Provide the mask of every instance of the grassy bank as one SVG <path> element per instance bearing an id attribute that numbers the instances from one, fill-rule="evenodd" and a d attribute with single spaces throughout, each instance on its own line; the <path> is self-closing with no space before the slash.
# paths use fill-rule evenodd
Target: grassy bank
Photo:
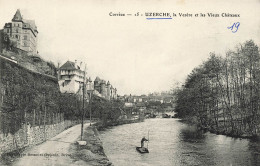
<path id="1" fill-rule="evenodd" d="M 80 145 L 76 143 L 71 145 L 71 149 L 72 153 L 71 157 L 78 162 L 83 160 L 86 165 L 101 166 L 112 166 L 112 164 L 108 159 L 104 152 L 103 146 L 101 141 L 99 137 L 99 134 L 97 130 L 96 126 L 90 126 L 84 131 L 83 140 L 87 142 L 87 144 L 85 145 Z"/>

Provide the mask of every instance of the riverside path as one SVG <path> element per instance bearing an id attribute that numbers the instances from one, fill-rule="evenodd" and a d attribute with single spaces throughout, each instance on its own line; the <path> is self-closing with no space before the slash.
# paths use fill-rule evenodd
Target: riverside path
<path id="1" fill-rule="evenodd" d="M 76 161 L 71 158 L 70 155 L 72 153 L 70 150 L 70 145 L 76 142 L 79 137 L 81 133 L 81 124 L 72 127 L 66 130 L 54 137 L 41 144 L 35 146 L 26 150 L 23 152 L 23 156 L 13 163 L 14 166 L 31 166 L 29 165 L 38 166 L 61 166 L 80 165 L 85 165 L 87 164 L 82 161 Z M 89 123 L 88 123 L 84 125 L 84 130 L 88 125 L 89 127 Z"/>

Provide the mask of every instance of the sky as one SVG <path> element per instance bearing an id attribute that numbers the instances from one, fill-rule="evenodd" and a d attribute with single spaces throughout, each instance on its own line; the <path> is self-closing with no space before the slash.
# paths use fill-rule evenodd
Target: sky
<path id="1" fill-rule="evenodd" d="M 23 18 L 35 20 L 39 32 L 38 37 L 38 49 L 40 56 L 49 61 L 53 61 L 57 65 L 58 63 L 63 64 L 68 60 L 73 61 L 81 61 L 87 63 L 87 74 L 94 80 L 96 76 L 109 81 L 118 91 L 120 95 L 128 94 L 137 95 L 146 94 L 154 92 L 167 91 L 174 87 L 174 82 L 184 82 L 188 74 L 196 67 L 208 59 L 210 51 L 223 56 L 227 50 L 234 49 L 237 44 L 243 43 L 247 40 L 253 39 L 258 46 L 260 46 L 260 0 L 229 0 L 231 1 L 223 0 L 179 0 L 173 1 L 167 0 L 133 1 L 119 0 L 44 0 L 0 0 L 0 27 L 3 27 L 5 23 L 10 22 L 17 9 L 20 9 Z M 161 12 L 176 13 L 177 17 L 172 17 L 172 19 L 160 19 L 148 20 L 146 16 L 133 17 L 138 11 L 140 15 L 149 12 Z M 194 17 L 195 13 L 212 13 L 219 14 L 223 13 L 240 14 L 240 17 Z M 241 24 L 235 34 L 227 28 L 238 22 Z M 133 16 L 109 16 L 109 12 L 116 13 L 131 13 Z M 188 13 L 193 14 L 193 17 L 179 17 L 179 13 Z"/>

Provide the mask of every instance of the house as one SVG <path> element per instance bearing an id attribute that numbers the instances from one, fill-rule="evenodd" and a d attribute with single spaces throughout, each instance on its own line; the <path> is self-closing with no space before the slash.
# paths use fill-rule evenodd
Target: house
<path id="1" fill-rule="evenodd" d="M 146 106 L 145 103 L 141 102 L 137 102 L 139 103 L 136 103 L 136 107 L 139 111 L 143 111 L 146 110 Z"/>
<path id="2" fill-rule="evenodd" d="M 60 88 L 61 93 L 72 93 L 76 94 L 80 89 L 81 86 L 83 86 L 85 71 L 82 70 L 82 63 L 78 63 L 77 60 L 75 62 L 69 61 L 68 61 L 64 64 L 58 69 L 58 80 Z"/>

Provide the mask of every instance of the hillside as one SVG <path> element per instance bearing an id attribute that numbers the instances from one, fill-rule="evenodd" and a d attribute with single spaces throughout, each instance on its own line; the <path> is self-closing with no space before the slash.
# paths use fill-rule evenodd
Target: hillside
<path id="1" fill-rule="evenodd" d="M 29 52 L 28 54 L 27 52 L 15 47 L 15 43 L 13 43 L 5 33 L 4 34 L 2 30 L 0 30 L 0 55 L 1 55 L 10 59 L 16 60 L 18 64 L 30 70 L 38 73 L 50 75 L 56 77 L 57 75 L 56 69 L 55 65 L 51 62 L 45 61 L 39 54 L 35 55 L 33 55 Z"/>
<path id="2" fill-rule="evenodd" d="M 1 101 L 0 122 L 1 122 L 0 126 L 2 133 L 14 133 L 20 128 L 23 123 L 30 122 L 30 124 L 37 125 L 43 124 L 44 119 L 46 119 L 46 123 L 53 123 L 49 122 L 48 117 L 53 115 L 53 113 L 59 113 L 59 98 L 60 94 L 58 82 L 56 78 L 52 76 L 48 76 L 44 74 L 35 73 L 30 70 L 23 67 L 13 62 L 7 60 L 3 58 L 0 58 L 0 67 L 1 71 L 0 76 L 0 93 Z"/>

